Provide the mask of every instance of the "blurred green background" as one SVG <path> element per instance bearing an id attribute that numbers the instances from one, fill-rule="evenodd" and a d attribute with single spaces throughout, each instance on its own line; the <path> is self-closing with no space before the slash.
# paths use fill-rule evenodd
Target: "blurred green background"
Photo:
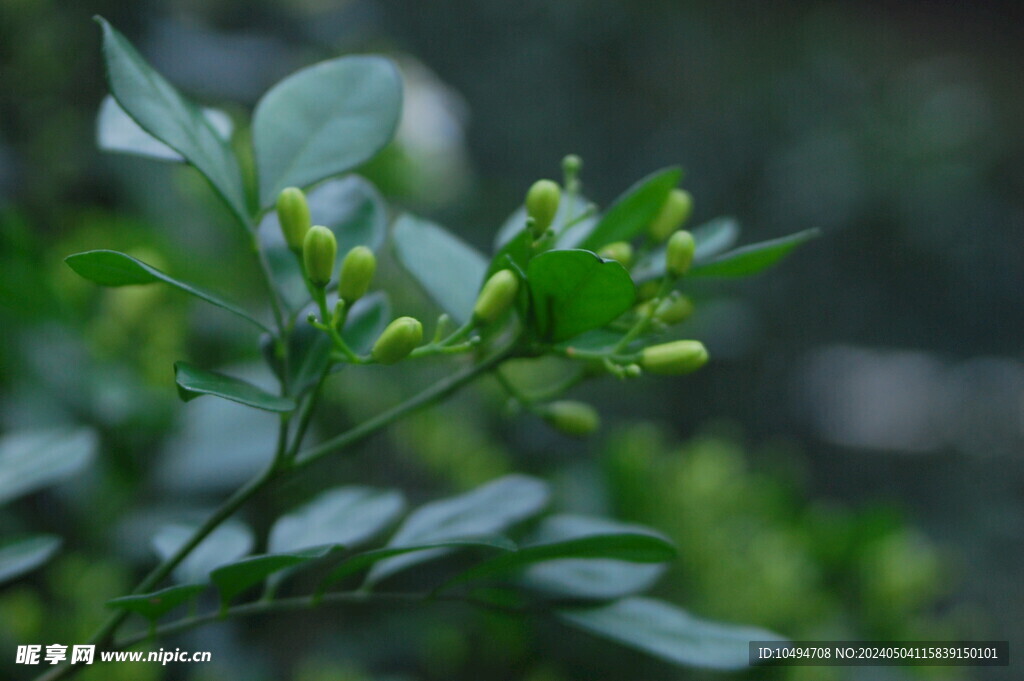
<path id="1" fill-rule="evenodd" d="M 1024 6 L 1017 2 L 610 1 L 218 0 L 2 0 L 0 12 L 0 427 L 8 431 L 77 421 L 101 429 L 101 453 L 85 475 L 1 509 L 0 532 L 50 531 L 66 537 L 65 552 L 37 574 L 0 590 L 0 675 L 25 675 L 12 664 L 18 642 L 82 642 L 101 616 L 104 599 L 123 594 L 153 561 L 147 541 L 157 523 L 209 508 L 268 457 L 274 419 L 210 400 L 181 405 L 173 388 L 171 362 L 184 358 L 260 377 L 258 343 L 240 323 L 161 288 L 100 290 L 76 278 L 61 261 L 69 253 L 99 247 L 146 254 L 170 271 L 245 301 L 259 299 L 258 279 L 244 242 L 201 179 L 190 169 L 98 153 L 93 138 L 95 114 L 105 92 L 94 12 L 110 18 L 181 90 L 239 116 L 279 78 L 313 61 L 349 52 L 379 51 L 397 58 L 406 81 L 406 115 L 396 144 L 364 171 L 395 205 L 427 214 L 483 249 L 534 178 L 556 175 L 565 152 L 583 156 L 585 191 L 602 205 L 650 170 L 681 162 L 696 203 L 695 224 L 725 213 L 738 217 L 750 242 L 819 225 L 826 235 L 757 280 L 690 288 L 700 305 L 689 329 L 709 346 L 714 362 L 686 380 L 607 381 L 579 395 L 599 404 L 607 426 L 586 443 L 565 440 L 531 417 L 505 415 L 500 391 L 488 382 L 433 414 L 418 415 L 364 446 L 362 454 L 283 487 L 246 514 L 257 527 L 324 487 L 349 482 L 401 487 L 417 502 L 466 488 L 515 469 L 556 481 L 559 508 L 643 521 L 672 535 L 682 552 L 656 591 L 701 616 L 762 625 L 804 639 L 1005 639 L 1024 644 L 1024 403 L 1024 85 Z M 405 612 L 360 608 L 212 626 L 163 644 L 214 652 L 214 663 L 170 670 L 148 665 L 105 666 L 94 679 L 474 680 L 699 679 L 722 676 L 681 671 L 546 623 L 442 606 Z M 388 372 L 368 369 L 333 382 L 318 430 L 328 434 L 398 399 L 409 387 Z M 1016 679 L 1013 669 L 790 669 L 759 673 L 756 679 Z M 430 317 L 432 309 L 394 266 L 385 262 L 379 283 L 394 295 L 396 311 Z M 523 367 L 523 381 L 545 369 Z"/>

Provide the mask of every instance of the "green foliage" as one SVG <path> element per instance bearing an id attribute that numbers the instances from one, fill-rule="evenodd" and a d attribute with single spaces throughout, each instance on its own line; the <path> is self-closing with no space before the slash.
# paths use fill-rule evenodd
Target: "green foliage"
<path id="1" fill-rule="evenodd" d="M 203 395 L 213 395 L 248 406 L 272 412 L 290 412 L 296 407 L 294 400 L 273 395 L 245 381 L 213 371 L 202 369 L 181 360 L 174 364 L 175 378 L 182 401 L 189 401 Z"/>

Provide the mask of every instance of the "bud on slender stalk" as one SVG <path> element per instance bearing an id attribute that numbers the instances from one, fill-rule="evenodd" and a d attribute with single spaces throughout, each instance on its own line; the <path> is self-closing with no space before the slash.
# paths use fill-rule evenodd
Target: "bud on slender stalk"
<path id="1" fill-rule="evenodd" d="M 511 305 L 514 301 L 519 288 L 519 281 L 515 274 L 509 270 L 500 270 L 489 278 L 482 288 L 474 307 L 474 317 L 478 323 L 489 324 L 498 319 Z"/>
<path id="2" fill-rule="evenodd" d="M 376 259 L 372 251 L 364 246 L 356 246 L 348 252 L 343 261 L 339 277 L 338 293 L 340 298 L 350 305 L 362 297 L 368 290 L 374 275 L 376 267 Z"/>
<path id="3" fill-rule="evenodd" d="M 672 375 L 678 375 L 690 373 L 702 367 L 708 360 L 708 353 L 703 344 L 698 341 L 686 340 L 680 340 L 648 347 L 642 351 L 640 363 L 643 369 L 653 374 Z"/>
<path id="4" fill-rule="evenodd" d="M 371 352 L 372 356 L 378 363 L 388 365 L 396 363 L 406 357 L 421 343 L 423 335 L 423 328 L 421 322 L 414 318 L 406 316 L 395 319 L 385 329 L 374 345 Z"/>
<path id="5" fill-rule="evenodd" d="M 694 310 L 693 302 L 687 297 L 678 292 L 673 291 L 669 296 L 659 304 L 655 311 L 655 317 L 664 324 L 671 325 L 680 323 L 690 317 Z"/>
<path id="6" fill-rule="evenodd" d="M 655 242 L 663 242 L 675 231 L 681 227 L 689 217 L 692 211 L 693 204 L 691 195 L 686 191 L 676 188 L 670 192 L 659 212 L 648 228 L 648 233 Z"/>
<path id="7" fill-rule="evenodd" d="M 562 167 L 564 175 L 569 179 L 574 179 L 578 176 L 582 169 L 582 160 L 577 154 L 567 154 L 562 161 Z"/>
<path id="8" fill-rule="evenodd" d="M 310 214 L 305 194 L 301 189 L 294 187 L 288 187 L 280 192 L 276 206 L 279 223 L 287 245 L 294 253 L 302 250 L 305 236 L 311 226 Z"/>
<path id="9" fill-rule="evenodd" d="M 575 437 L 585 437 L 600 427 L 600 418 L 598 413 L 591 405 L 578 401 L 564 400 L 550 403 L 542 408 L 541 414 L 546 421 L 555 428 L 565 434 Z"/>
<path id="10" fill-rule="evenodd" d="M 303 244 L 303 259 L 307 278 L 315 287 L 325 288 L 332 276 L 336 258 L 337 248 L 336 238 L 331 230 L 324 226 L 317 225 L 310 228 L 305 236 Z"/>
<path id="11" fill-rule="evenodd" d="M 633 247 L 627 242 L 621 241 L 608 244 L 598 251 L 598 255 L 606 259 L 615 260 L 627 268 L 631 265 L 633 258 Z"/>
<path id="12" fill-rule="evenodd" d="M 672 277 L 679 277 L 683 275 L 690 269 L 695 251 L 695 243 L 691 233 L 684 230 L 679 230 L 672 235 L 668 242 L 666 252 L 666 270 Z"/>
<path id="13" fill-rule="evenodd" d="M 543 179 L 535 182 L 530 188 L 527 194 L 525 203 L 528 217 L 533 219 L 532 227 L 534 235 L 538 237 L 548 230 L 552 223 L 557 212 L 561 196 L 561 189 L 554 181 Z"/>

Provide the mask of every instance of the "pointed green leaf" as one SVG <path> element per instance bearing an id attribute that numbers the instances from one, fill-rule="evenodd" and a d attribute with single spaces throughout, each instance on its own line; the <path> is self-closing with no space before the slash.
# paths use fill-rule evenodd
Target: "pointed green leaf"
<path id="1" fill-rule="evenodd" d="M 154 621 L 175 608 L 195 598 L 208 587 L 204 584 L 184 584 L 170 587 L 150 593 L 125 596 L 107 601 L 106 605 L 110 608 L 134 612 L 149 620 Z"/>
<path id="2" fill-rule="evenodd" d="M 181 155 L 145 131 L 124 111 L 113 97 L 109 95 L 102 101 L 97 120 L 96 134 L 98 147 L 104 151 L 134 155 L 159 160 L 181 162 L 185 160 Z M 203 114 L 224 141 L 229 143 L 233 128 L 232 120 L 225 112 L 210 108 L 203 108 Z"/>
<path id="3" fill-rule="evenodd" d="M 64 479 L 78 472 L 90 462 L 94 456 L 98 445 L 96 434 L 89 428 L 57 428 L 17 431 L 5 434 L 0 440 L 0 504 L 4 503 Z"/>
<path id="4" fill-rule="evenodd" d="M 401 547 L 377 549 L 355 555 L 340 563 L 324 580 L 318 589 L 318 593 L 322 593 L 331 585 L 345 578 L 353 575 L 384 560 L 405 557 L 420 559 L 411 561 L 417 563 L 447 553 L 451 550 L 464 548 L 506 551 L 516 551 L 516 546 L 511 540 L 499 535 L 456 538 Z M 429 553 L 427 558 L 415 554 Z"/>
<path id="5" fill-rule="evenodd" d="M 177 152 L 206 177 L 243 225 L 247 225 L 249 217 L 239 164 L 229 145 L 199 107 L 185 98 L 144 60 L 124 36 L 113 28 L 106 20 L 96 17 L 103 31 L 103 53 L 111 93 L 123 110 L 147 133 Z"/>
<path id="6" fill-rule="evenodd" d="M 649 564 L 610 559 L 576 559 L 554 560 L 530 566 L 522 575 L 520 583 L 532 590 L 558 598 L 591 599 L 613 599 L 642 592 L 650 588 L 665 571 L 665 564 Z M 646 534 L 667 542 L 663 536 L 646 527 L 599 518 L 567 514 L 546 517 L 529 538 L 529 546 L 541 545 L 600 534 L 628 532 Z"/>
<path id="7" fill-rule="evenodd" d="M 222 565 L 236 561 L 250 552 L 254 542 L 252 531 L 245 525 L 236 521 L 230 521 L 221 525 L 207 536 L 178 566 L 173 573 L 178 583 L 189 584 L 207 583 L 211 572 Z M 153 546 L 158 555 L 165 560 L 172 556 L 193 534 L 196 526 L 176 523 L 162 527 L 153 538 Z"/>
<path id="8" fill-rule="evenodd" d="M 176 382 L 181 399 L 186 402 L 202 395 L 213 395 L 248 406 L 272 412 L 289 412 L 295 409 L 295 402 L 290 398 L 273 395 L 245 381 L 216 372 L 206 370 L 183 361 L 179 361 L 174 364 Z"/>
<path id="9" fill-rule="evenodd" d="M 282 188 L 290 186 L 304 187 L 347 171 L 370 159 L 388 143 L 395 133 L 401 112 L 402 88 L 400 75 L 391 60 L 374 56 L 347 56 L 319 63 L 296 72 L 270 89 L 258 103 L 253 116 L 253 138 L 260 181 L 260 206 L 272 206 Z"/>
<path id="10" fill-rule="evenodd" d="M 94 250 L 66 256 L 65 261 L 78 275 L 101 286 L 115 287 L 131 285 L 143 285 L 162 282 L 235 314 L 266 331 L 271 330 L 241 308 L 188 283 L 172 278 L 159 270 L 141 261 L 122 253 L 110 250 Z"/>
<path id="11" fill-rule="evenodd" d="M 726 253 L 694 266 L 689 272 L 689 276 L 742 277 L 754 275 L 778 263 L 797 247 L 819 236 L 820 230 L 810 229 L 776 239 L 745 246 Z"/>
<path id="12" fill-rule="evenodd" d="M 681 181 L 682 171 L 677 167 L 670 167 L 658 171 L 640 180 L 619 197 L 601 217 L 591 232 L 580 244 L 581 248 L 595 251 L 610 243 L 621 241 L 629 241 L 644 232 L 660 211 L 669 193 Z"/>
<path id="13" fill-rule="evenodd" d="M 388 543 L 388 548 L 401 548 L 463 537 L 495 534 L 540 512 L 547 504 L 550 490 L 543 481 L 523 475 L 508 475 L 461 495 L 428 503 L 410 514 Z M 372 584 L 413 565 L 433 559 L 445 553 L 444 549 L 435 549 L 389 558 L 374 566 L 367 578 L 367 583 Z"/>
<path id="14" fill-rule="evenodd" d="M 547 251 L 530 260 L 527 275 L 532 300 L 535 324 L 541 338 L 555 342 L 568 339 L 587 331 L 601 327 L 615 319 L 635 303 L 636 290 L 628 271 L 617 262 L 604 260 L 589 251 L 579 250 Z"/>
<path id="15" fill-rule="evenodd" d="M 290 513 L 279 518 L 274 524 L 269 534 L 268 549 L 273 553 L 284 553 L 321 545 L 338 544 L 351 548 L 370 540 L 393 523 L 405 508 L 405 498 L 398 490 L 385 490 L 368 487 L 353 486 L 332 489 L 322 493 L 306 504 Z"/>
<path id="16" fill-rule="evenodd" d="M 220 592 L 222 605 L 226 605 L 237 596 L 271 576 L 282 571 L 323 557 L 332 551 L 341 548 L 337 546 L 325 546 L 321 547 L 312 547 L 300 552 L 290 553 L 277 553 L 249 556 L 239 561 L 223 565 L 210 572 L 210 578 Z"/>
<path id="17" fill-rule="evenodd" d="M 670 604 L 648 598 L 632 597 L 599 607 L 560 610 L 557 615 L 565 622 L 596 635 L 636 649 L 676 665 L 725 670 L 742 669 L 748 667 L 748 643 L 752 640 L 783 640 L 776 635 L 755 627 L 729 625 L 701 620 Z"/>
<path id="18" fill-rule="evenodd" d="M 432 299 L 457 322 L 463 323 L 469 320 L 480 288 L 488 268 L 488 262 L 479 252 L 438 225 L 405 213 L 396 220 L 394 231 L 395 252 L 400 263 L 418 282 Z"/>
<path id="19" fill-rule="evenodd" d="M 0 584 L 13 580 L 49 561 L 58 550 L 62 542 L 60 538 L 52 535 L 36 535 L 9 543 L 0 548 Z"/>
<path id="20" fill-rule="evenodd" d="M 572 559 L 610 559 L 634 563 L 663 563 L 671 560 L 677 555 L 674 547 L 664 539 L 650 534 L 626 533 L 611 533 L 590 535 L 556 542 L 525 547 L 516 552 L 500 556 L 475 566 L 449 580 L 440 590 L 477 580 L 506 576 L 523 570 L 530 566 L 549 561 Z"/>

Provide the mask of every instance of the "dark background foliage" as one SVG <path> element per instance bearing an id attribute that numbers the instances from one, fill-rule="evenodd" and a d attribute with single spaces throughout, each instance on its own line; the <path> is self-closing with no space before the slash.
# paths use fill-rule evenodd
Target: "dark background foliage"
<path id="1" fill-rule="evenodd" d="M 257 348 L 234 323 L 168 293 L 97 292 L 65 271 L 61 257 L 84 248 L 148 248 L 181 274 L 251 299 L 255 277 L 241 241 L 199 178 L 185 169 L 99 154 L 93 140 L 94 115 L 105 90 L 92 13 L 107 15 L 177 86 L 238 115 L 279 78 L 301 65 L 346 52 L 381 51 L 398 57 L 407 80 L 407 120 L 398 144 L 365 170 L 397 204 L 430 215 L 482 248 L 536 177 L 555 176 L 564 153 L 581 154 L 587 195 L 605 205 L 636 178 L 666 164 L 681 163 L 696 201 L 695 224 L 725 213 L 739 218 L 751 242 L 818 225 L 826 234 L 772 272 L 742 283 L 715 283 L 690 290 L 701 304 L 691 334 L 706 341 L 716 361 L 691 379 L 603 385 L 585 395 L 599 404 L 613 438 L 570 444 L 528 419 L 509 421 L 469 399 L 450 407 L 451 420 L 414 419 L 368 447 L 363 465 L 337 464 L 333 479 L 402 486 L 417 500 L 479 482 L 507 470 L 528 470 L 561 480 L 565 507 L 619 514 L 663 528 L 679 541 L 685 557 L 664 585 L 665 594 L 703 614 L 773 626 L 788 634 L 912 637 L 923 632 L 1024 642 L 1024 596 L 1019 565 L 1024 557 L 1024 369 L 1020 343 L 1024 330 L 1024 96 L 1019 69 L 1024 18 L 1017 2 L 507 2 L 147 0 L 136 2 L 9 0 L 0 6 L 0 400 L 5 430 L 70 418 L 100 426 L 104 454 L 87 478 L 8 508 L 1 527 L 51 530 L 68 537 L 70 551 L 39 576 L 0 595 L 4 657 L 27 635 L 80 640 L 100 610 L 92 592 L 118 595 L 146 560 L 146 528 L 184 505 L 207 507 L 246 469 L 251 448 L 188 476 L 194 429 L 174 400 L 169 366 L 183 355 L 218 362 L 257 360 Z M 246 650 L 302 679 L 339 678 L 636 678 L 632 654 L 594 656 L 594 643 L 496 617 L 445 611 L 359 615 L 366 625 L 334 640 L 332 617 L 290 618 L 271 625 L 210 630 L 191 644 L 224 652 L 230 674 L 260 679 L 229 651 Z M 387 375 L 371 372 L 337 387 L 324 432 L 403 391 Z M 306 496 L 316 481 L 283 489 L 254 514 L 258 523 Z M 287 631 L 321 631 L 316 644 L 290 657 Z M 763 528 L 761 551 L 740 548 L 752 524 Z M 400 292 L 398 306 L 428 314 L 422 299 Z M 228 434 L 247 431 L 258 448 L 260 430 L 233 422 Z M 394 288 L 404 279 L 385 265 L 383 283 Z M 586 671 L 591 658 L 607 662 L 601 677 Z M 655 665 L 644 678 L 668 678 L 670 671 Z M 756 584 L 763 591 L 744 595 L 739 584 Z M 536 649 L 553 661 L 534 664 Z"/>

